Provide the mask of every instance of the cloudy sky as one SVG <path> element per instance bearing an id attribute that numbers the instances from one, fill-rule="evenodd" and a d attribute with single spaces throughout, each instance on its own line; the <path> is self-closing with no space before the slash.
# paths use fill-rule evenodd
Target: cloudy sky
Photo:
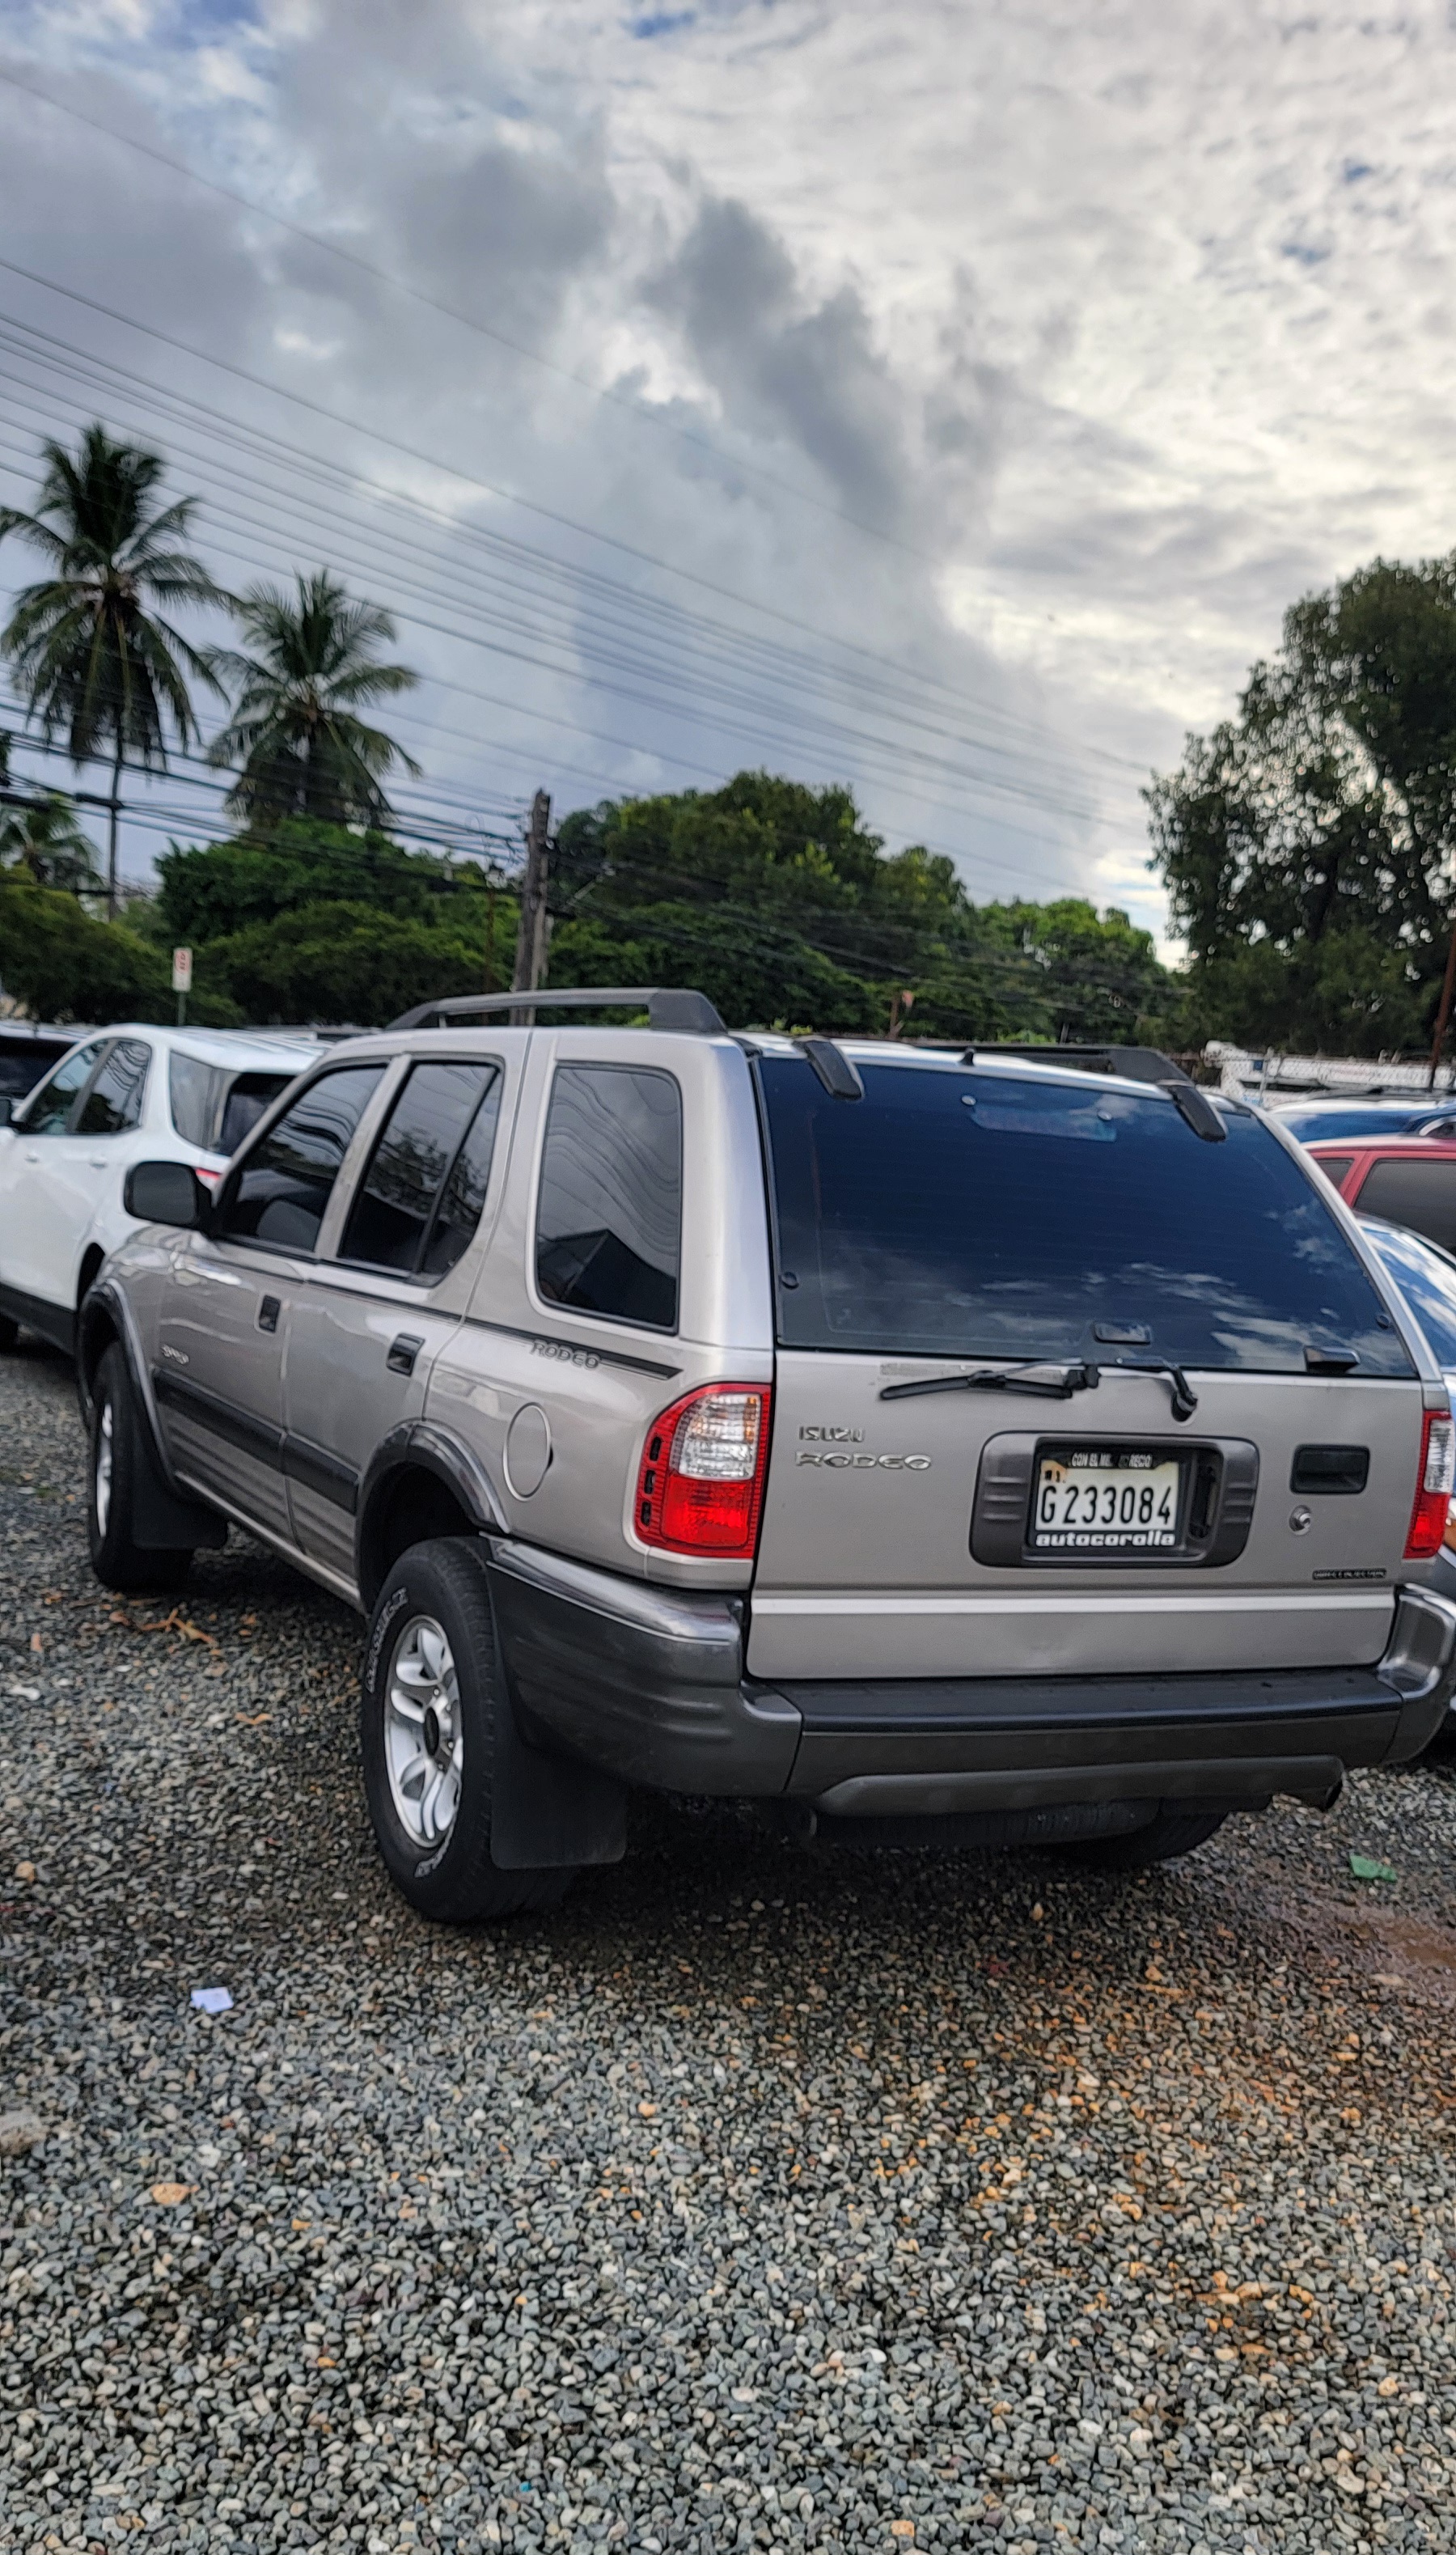
<path id="1" fill-rule="evenodd" d="M 711 784 L 747 763 L 851 783 L 885 838 L 950 850 L 977 898 L 1077 890 L 1161 927 L 1138 789 L 1195 727 L 1223 715 L 1292 597 L 1378 551 L 1417 556 L 1456 545 L 1452 482 L 1456 31 L 1434 0 L 1386 11 L 1183 0 L 1166 10 L 1045 0 L 641 0 L 637 15 L 584 0 L 0 0 L 0 501 L 24 502 L 38 437 L 95 416 L 168 451 L 177 485 L 199 493 L 198 545 L 229 587 L 326 561 L 399 616 L 399 652 L 427 676 L 398 726 L 425 775 L 400 801 L 424 837 L 471 822 L 509 837 L 537 785 L 562 809 L 616 791 Z M 201 772 L 180 765 L 127 831 L 126 868 L 140 877 L 169 826 L 216 817 Z M 26 569 L 11 544 L 0 552 L 0 602 Z"/>

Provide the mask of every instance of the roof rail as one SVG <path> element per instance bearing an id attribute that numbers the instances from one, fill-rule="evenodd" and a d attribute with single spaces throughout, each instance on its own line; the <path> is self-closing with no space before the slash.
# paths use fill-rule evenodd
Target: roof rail
<path id="1" fill-rule="evenodd" d="M 982 1057 L 996 1057 L 1069 1066 L 1077 1070 L 1098 1071 L 1161 1085 L 1176 1082 L 1191 1082 L 1192 1077 L 1170 1057 L 1149 1047 L 1105 1044 L 1058 1044 L 1024 1042 L 978 1042 L 967 1047 L 961 1060 L 968 1063 Z"/>
<path id="2" fill-rule="evenodd" d="M 968 1064 L 987 1057 L 1066 1065 L 1075 1069 L 1112 1074 L 1166 1089 L 1182 1117 L 1196 1135 L 1206 1142 L 1225 1142 L 1228 1131 L 1215 1108 L 1185 1069 L 1163 1053 L 1144 1046 L 989 1043 L 966 1047 L 960 1060 Z"/>
<path id="3" fill-rule="evenodd" d="M 431 1028 L 445 1028 L 475 1020 L 543 1009 L 647 1007 L 651 1029 L 707 1035 L 726 1034 L 725 1026 L 713 1004 L 701 993 L 688 988 L 605 988 L 540 990 L 451 998 L 419 1006 L 389 1024 L 393 1032 Z"/>

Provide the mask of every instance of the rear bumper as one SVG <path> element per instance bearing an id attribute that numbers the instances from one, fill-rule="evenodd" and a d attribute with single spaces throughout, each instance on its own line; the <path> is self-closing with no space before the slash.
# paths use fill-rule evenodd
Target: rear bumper
<path id="1" fill-rule="evenodd" d="M 1426 1746 L 1443 1720 L 1456 1672 L 1456 1604 L 1423 1588 L 1400 1591 L 1391 1645 L 1377 1667 L 1127 1677 L 791 1681 L 770 1684 L 745 1677 L 743 1601 L 652 1588 L 502 1538 L 490 1545 L 496 1616 L 517 1715 L 536 1744 L 576 1758 L 637 1786 L 701 1795 L 786 1800 L 834 1818 L 1012 1810 L 1150 1799 L 1253 1805 L 1280 1792 L 1327 1803 L 1350 1768 L 1405 1762 Z"/>

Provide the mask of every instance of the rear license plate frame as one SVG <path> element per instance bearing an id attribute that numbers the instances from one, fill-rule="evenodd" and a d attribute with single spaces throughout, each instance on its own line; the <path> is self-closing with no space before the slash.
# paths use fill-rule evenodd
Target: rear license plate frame
<path id="1" fill-rule="evenodd" d="M 1027 1557 L 1039 1561 L 1099 1560 L 1134 1564 L 1167 1558 L 1184 1549 L 1190 1493 L 1194 1475 L 1192 1450 L 1145 1441 L 1085 1438 L 1038 1441 L 1032 1464 L 1025 1542 Z M 1093 1490 L 1097 1506 L 1104 1506 L 1110 1492 L 1117 1503 L 1112 1516 L 1070 1516 L 1059 1525 L 1043 1521 L 1040 1513 L 1046 1490 Z M 1118 1514 L 1145 1484 L 1153 1489 L 1154 1513 L 1150 1521 Z M 1170 1520 L 1162 1514 L 1168 1474 L 1173 1476 Z M 1058 1484 L 1046 1482 L 1048 1467 L 1061 1474 Z"/>

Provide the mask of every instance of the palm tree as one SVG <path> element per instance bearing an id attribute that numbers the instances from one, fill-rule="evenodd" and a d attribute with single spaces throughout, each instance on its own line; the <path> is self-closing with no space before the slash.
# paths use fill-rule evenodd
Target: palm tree
<path id="1" fill-rule="evenodd" d="M 413 775 L 421 770 L 394 740 L 355 715 L 358 706 L 412 688 L 420 678 L 407 667 L 380 663 L 373 652 L 396 637 L 392 617 L 379 606 L 354 601 L 325 569 L 296 577 L 296 596 L 264 584 L 251 587 L 235 607 L 253 654 L 217 651 L 210 662 L 239 689 L 232 718 L 209 750 L 213 763 L 242 768 L 227 804 L 233 811 L 263 824 L 293 815 L 339 823 L 387 821 L 391 811 L 380 782 L 397 765 Z"/>
<path id="2" fill-rule="evenodd" d="M 182 745 L 197 734 L 187 676 L 221 689 L 207 655 L 191 646 L 153 606 L 226 604 L 228 600 L 198 560 L 181 547 L 196 505 L 189 497 L 156 509 L 151 500 L 165 467 L 160 455 L 110 439 L 99 423 L 84 429 L 74 457 L 53 439 L 41 445 L 45 471 L 34 512 L 0 507 L 0 539 L 15 532 L 46 555 L 52 574 L 18 594 L 0 646 L 47 740 L 63 728 L 73 765 L 108 757 L 112 766 L 108 858 L 108 907 L 116 912 L 121 771 L 129 759 L 148 770 L 166 770 L 168 724 Z"/>
<path id="3" fill-rule="evenodd" d="M 21 863 L 38 885 L 84 895 L 105 893 L 107 883 L 97 872 L 94 845 L 76 820 L 73 801 L 63 792 L 48 791 L 33 798 L 23 799 L 13 792 L 7 803 L 0 803 L 0 861 Z"/>

